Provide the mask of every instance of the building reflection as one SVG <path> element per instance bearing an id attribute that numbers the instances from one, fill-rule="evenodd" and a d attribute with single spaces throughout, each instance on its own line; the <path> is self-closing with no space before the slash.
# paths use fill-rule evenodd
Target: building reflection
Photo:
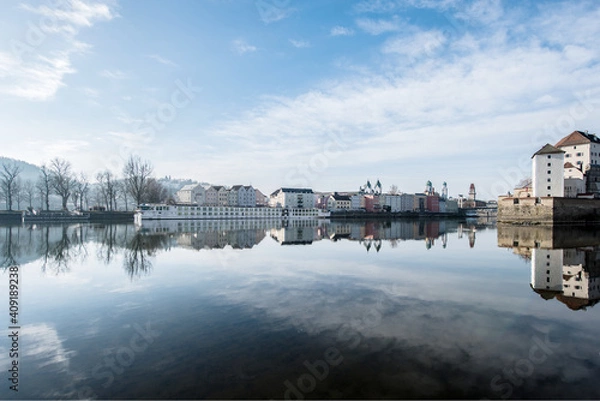
<path id="1" fill-rule="evenodd" d="M 317 241 L 326 240 L 333 242 L 344 241 L 355 242 L 369 252 L 379 252 L 386 246 L 394 248 L 404 241 L 422 241 L 427 250 L 440 245 L 443 249 L 451 244 L 453 233 L 459 240 L 466 235 L 472 248 L 475 243 L 475 232 L 489 227 L 475 224 L 449 220 L 435 221 L 358 221 L 299 220 L 285 221 L 259 220 L 218 221 L 192 220 L 173 221 L 149 221 L 140 226 L 129 224 L 64 224 L 0 226 L 0 268 L 40 261 L 42 271 L 48 274 L 60 274 L 68 271 L 71 264 L 83 262 L 92 256 L 108 265 L 119 259 L 128 275 L 133 278 L 148 274 L 152 268 L 152 259 L 159 253 L 176 247 L 192 249 L 198 251 L 229 248 L 236 250 L 252 249 L 264 240 L 267 235 L 282 245 L 309 245 Z"/>
<path id="2" fill-rule="evenodd" d="M 358 221 L 350 222 L 340 221 L 308 220 L 306 221 L 291 221 L 285 226 L 273 228 L 269 231 L 271 237 L 282 245 L 309 245 L 316 241 L 327 240 L 334 242 L 342 240 L 355 241 L 364 246 L 367 251 L 374 250 L 378 253 L 386 242 L 393 248 L 397 247 L 400 242 L 414 240 L 423 242 L 426 249 L 430 249 L 436 245 L 446 248 L 449 243 L 450 235 L 456 233 L 459 240 L 466 236 L 472 249 L 475 245 L 476 231 L 496 227 L 489 222 L 481 223 L 474 221 L 467 222 L 454 220 L 431 220 Z"/>
<path id="3" fill-rule="evenodd" d="M 531 263 L 531 289 L 546 300 L 556 300 L 563 303 L 572 310 L 583 310 L 596 304 L 600 299 L 600 234 L 592 227 L 571 228 L 563 227 L 528 227 L 498 226 L 498 246 L 512 248 L 513 252 Z"/>

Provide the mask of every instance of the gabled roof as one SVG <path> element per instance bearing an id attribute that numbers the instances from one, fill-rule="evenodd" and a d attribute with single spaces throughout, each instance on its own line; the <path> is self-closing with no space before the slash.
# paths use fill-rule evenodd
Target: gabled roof
<path id="1" fill-rule="evenodd" d="M 579 167 L 578 167 L 574 165 L 570 162 L 566 162 L 564 165 L 565 170 L 567 168 L 578 168 L 576 169 L 580 170 Z"/>
<path id="2" fill-rule="evenodd" d="M 242 185 L 235 185 L 230 188 L 233 190 L 238 190 L 244 186 Z"/>
<path id="3" fill-rule="evenodd" d="M 561 139 L 556 145 L 556 147 L 570 146 L 575 145 L 592 143 L 600 143 L 600 139 L 594 134 L 590 134 L 586 132 L 579 131 L 575 131 Z"/>
<path id="4" fill-rule="evenodd" d="M 536 155 L 551 154 L 556 154 L 565 153 L 564 151 L 553 146 L 549 144 L 547 144 L 544 146 L 539 150 L 535 153 L 533 154 L 532 158 L 536 156 Z"/>
<path id="5" fill-rule="evenodd" d="M 225 187 L 221 186 L 213 186 L 215 185 L 212 186 L 208 189 L 216 189 L 214 190 L 219 191 Z"/>
<path id="6" fill-rule="evenodd" d="M 334 200 L 339 201 L 351 201 L 350 197 L 348 196 L 333 194 L 335 195 L 330 195 L 332 196 Z"/>
<path id="7" fill-rule="evenodd" d="M 191 191 L 195 189 L 199 186 L 201 186 L 201 184 L 189 184 L 184 186 L 178 191 Z"/>
<path id="8" fill-rule="evenodd" d="M 271 194 L 272 197 L 276 196 L 279 192 L 290 193 L 313 193 L 313 189 L 303 188 L 285 188 L 281 187 L 283 188 L 278 189 Z"/>

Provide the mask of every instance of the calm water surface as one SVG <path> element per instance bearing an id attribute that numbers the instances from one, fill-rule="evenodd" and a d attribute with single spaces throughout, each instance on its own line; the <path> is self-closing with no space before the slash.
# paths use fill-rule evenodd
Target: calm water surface
<path id="1" fill-rule="evenodd" d="M 0 365 L 3 370 L 0 399 L 79 398 L 276 398 L 600 398 L 600 340 L 600 306 L 594 306 L 600 296 L 600 231 L 505 228 L 482 222 L 425 221 L 395 222 L 306 222 L 283 227 L 277 222 L 177 222 L 146 224 L 142 229 L 127 225 L 0 226 L 0 302 L 1 318 Z M 9 390 L 8 292 L 9 266 L 20 266 L 19 393 Z"/>

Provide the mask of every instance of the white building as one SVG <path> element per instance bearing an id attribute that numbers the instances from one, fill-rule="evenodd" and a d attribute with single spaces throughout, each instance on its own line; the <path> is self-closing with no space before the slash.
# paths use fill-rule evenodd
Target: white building
<path id="1" fill-rule="evenodd" d="M 565 152 L 549 144 L 548 143 L 532 156 L 533 162 L 532 176 L 533 192 L 533 197 L 564 197 L 564 160 Z"/>
<path id="2" fill-rule="evenodd" d="M 205 205 L 227 205 L 228 199 L 228 191 L 225 187 L 221 186 L 215 186 L 213 185 L 208 188 L 205 193 Z"/>
<path id="3" fill-rule="evenodd" d="M 205 201 L 205 188 L 200 184 L 192 184 L 183 186 L 176 194 L 177 199 L 180 203 L 189 204 L 193 204 L 204 205 Z"/>
<path id="4" fill-rule="evenodd" d="M 240 189 L 244 189 L 242 185 L 234 185 L 229 189 L 228 193 L 228 197 L 227 204 L 230 206 L 240 206 L 239 201 L 239 195 Z"/>
<path id="5" fill-rule="evenodd" d="M 565 249 L 544 249 L 534 248 L 532 252 L 531 273 L 531 287 L 546 299 L 556 298 L 572 309 L 584 309 L 589 306 L 593 306 L 600 298 L 600 278 L 598 271 L 600 256 L 596 250 Z"/>
<path id="6" fill-rule="evenodd" d="M 560 140 L 555 146 L 565 152 L 565 161 L 569 162 L 578 167 L 584 172 L 592 165 L 600 164 L 600 139 L 594 134 L 585 133 L 581 131 L 575 131 Z"/>
<path id="7" fill-rule="evenodd" d="M 414 205 L 415 207 L 415 196 L 411 194 L 402 194 L 401 196 L 400 194 L 401 202 L 401 211 L 413 211 L 415 210 Z"/>
<path id="8" fill-rule="evenodd" d="M 531 282 L 532 288 L 539 290 L 554 291 L 558 292 L 562 290 L 563 279 L 562 275 L 563 267 L 563 249 L 547 249 L 535 248 L 532 250 L 531 273 Z"/>
<path id="9" fill-rule="evenodd" d="M 315 208 L 315 196 L 312 189 L 302 188 L 281 188 L 271 193 L 269 203 L 270 207 L 295 208 Z"/>
<path id="10" fill-rule="evenodd" d="M 383 201 L 382 204 L 383 207 L 393 213 L 404 211 L 406 211 L 402 209 L 402 195 L 394 195 L 386 194 L 384 197 L 384 195 L 379 199 Z"/>
<path id="11" fill-rule="evenodd" d="M 240 191 L 238 195 L 238 200 L 239 206 L 249 207 L 253 207 L 257 205 L 257 199 L 256 190 L 251 186 L 244 186 Z"/>
<path id="12" fill-rule="evenodd" d="M 564 165 L 564 196 L 572 198 L 577 197 L 578 194 L 586 193 L 586 179 L 585 175 L 581 169 L 571 163 L 572 162 L 567 161 Z"/>
<path id="13" fill-rule="evenodd" d="M 351 198 L 348 196 L 344 196 L 336 193 L 331 195 L 327 198 L 327 210 L 338 210 L 343 209 L 347 210 L 351 209 Z"/>

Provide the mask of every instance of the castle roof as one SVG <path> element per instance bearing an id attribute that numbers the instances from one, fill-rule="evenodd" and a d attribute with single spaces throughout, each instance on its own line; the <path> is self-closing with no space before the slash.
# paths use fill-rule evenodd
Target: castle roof
<path id="1" fill-rule="evenodd" d="M 545 144 L 540 150 L 533 154 L 532 158 L 536 156 L 537 155 L 550 154 L 554 154 L 565 153 L 564 151 L 553 146 L 549 144 Z"/>
<path id="2" fill-rule="evenodd" d="M 556 147 L 560 147 L 592 143 L 600 143 L 600 139 L 594 134 L 590 134 L 586 132 L 579 131 L 575 131 L 561 139 L 556 145 Z"/>

